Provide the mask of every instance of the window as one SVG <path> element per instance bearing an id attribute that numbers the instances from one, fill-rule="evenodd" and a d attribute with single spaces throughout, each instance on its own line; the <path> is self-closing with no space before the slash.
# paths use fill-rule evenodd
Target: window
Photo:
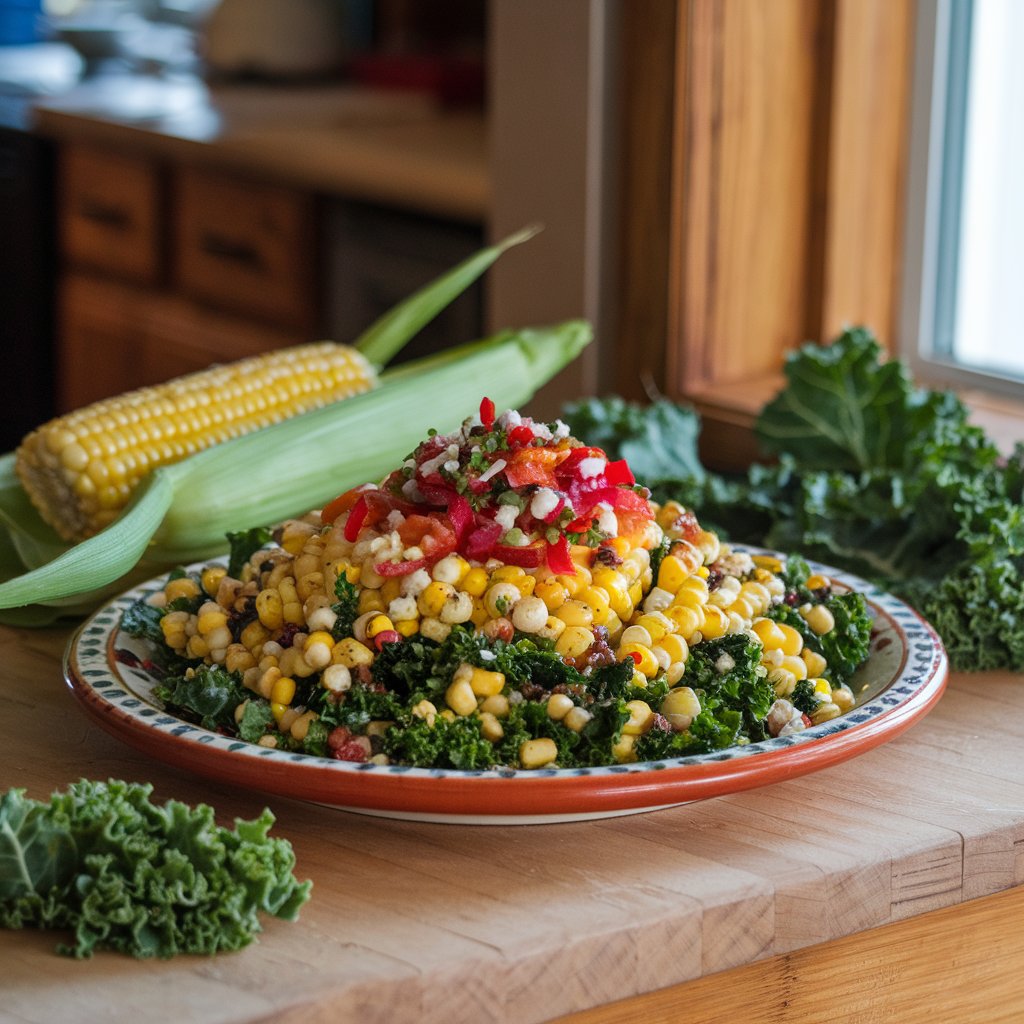
<path id="1" fill-rule="evenodd" d="M 947 385 L 981 387 L 1024 396 L 1024 60 L 1024 4 L 1018 0 L 921 0 L 918 10 L 909 180 L 903 342 L 911 350 L 904 353 L 922 379 Z"/>

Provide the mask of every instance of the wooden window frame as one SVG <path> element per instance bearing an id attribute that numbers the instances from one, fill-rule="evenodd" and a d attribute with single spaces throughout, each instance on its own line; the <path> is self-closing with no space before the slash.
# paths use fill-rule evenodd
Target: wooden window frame
<path id="1" fill-rule="evenodd" d="M 904 195 L 914 12 L 909 0 L 632 0 L 622 8 L 622 250 L 617 378 L 620 392 L 636 399 L 658 392 L 693 404 L 702 416 L 701 455 L 717 469 L 740 469 L 759 455 L 751 428 L 759 408 L 781 387 L 785 353 L 806 341 L 828 342 L 850 323 L 867 324 L 886 348 L 894 348 L 899 319 Z"/>

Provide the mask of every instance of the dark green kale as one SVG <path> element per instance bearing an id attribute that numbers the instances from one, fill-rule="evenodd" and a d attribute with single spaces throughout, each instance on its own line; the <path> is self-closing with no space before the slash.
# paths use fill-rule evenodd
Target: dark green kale
<path id="1" fill-rule="evenodd" d="M 150 802 L 151 786 L 111 780 L 104 783 L 83 780 L 52 796 L 49 803 L 33 801 L 16 788 L 0 796 L 0 927 L 57 929 L 71 932 L 71 944 L 58 946 L 58 952 L 81 958 L 103 948 L 142 958 L 166 958 L 183 953 L 208 955 L 249 945 L 261 929 L 261 912 L 292 921 L 309 895 L 310 882 L 298 883 L 294 876 L 295 857 L 288 841 L 267 836 L 275 817 L 267 810 L 254 821 L 236 821 L 233 830 L 216 825 L 212 808 L 201 804 L 193 808 L 175 800 L 159 806 Z"/>
<path id="2" fill-rule="evenodd" d="M 243 568 L 253 554 L 266 545 L 273 539 L 272 531 L 265 527 L 257 527 L 243 531 L 226 533 L 229 544 L 229 560 L 227 568 L 228 575 L 237 580 Z"/>
<path id="3" fill-rule="evenodd" d="M 809 679 L 797 680 L 793 693 L 787 698 L 800 711 L 810 715 L 817 709 L 818 703 L 814 698 L 815 689 L 813 682 Z"/>
<path id="4" fill-rule="evenodd" d="M 186 674 L 168 678 L 154 690 L 155 695 L 164 703 L 171 712 L 188 721 L 195 722 L 210 730 L 220 729 L 233 734 L 236 730 L 234 713 L 237 706 L 252 697 L 252 693 L 243 686 L 238 673 L 230 673 L 219 666 L 200 665 Z"/>
<path id="5" fill-rule="evenodd" d="M 495 764 L 495 747 L 480 731 L 480 720 L 477 716 L 448 718 L 438 716 L 429 724 L 426 719 L 412 718 L 399 729 L 388 730 L 383 736 L 383 750 L 389 757 L 402 763 L 420 767 L 448 767 L 463 770 L 475 770 L 489 768 Z"/>
<path id="6" fill-rule="evenodd" d="M 334 639 L 338 641 L 352 636 L 353 625 L 359 614 L 358 609 L 359 591 L 357 586 L 349 581 L 344 573 L 340 573 L 336 581 L 335 588 L 336 603 L 331 606 L 337 617 L 331 631 Z"/>

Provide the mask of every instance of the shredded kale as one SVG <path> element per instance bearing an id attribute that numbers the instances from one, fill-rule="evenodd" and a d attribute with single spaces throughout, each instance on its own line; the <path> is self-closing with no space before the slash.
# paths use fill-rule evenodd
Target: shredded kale
<path id="1" fill-rule="evenodd" d="M 238 673 L 230 673 L 218 666 L 201 665 L 182 675 L 168 678 L 154 690 L 155 695 L 171 710 L 180 717 L 195 722 L 210 730 L 224 729 L 233 733 L 235 729 L 234 712 L 238 705 L 253 695 L 244 688 Z"/>
<path id="2" fill-rule="evenodd" d="M 239 578 L 241 571 L 252 555 L 271 541 L 273 536 L 272 531 L 266 527 L 257 527 L 248 530 L 227 533 L 227 539 L 229 543 L 229 560 L 227 568 L 228 575 L 235 579 Z"/>
<path id="3" fill-rule="evenodd" d="M 340 640 L 352 636 L 353 625 L 359 613 L 358 608 L 359 591 L 357 586 L 349 581 L 343 572 L 338 577 L 335 584 L 335 595 L 338 601 L 331 607 L 337 617 L 331 632 L 335 640 Z"/>
<path id="4" fill-rule="evenodd" d="M 232 830 L 217 825 L 211 807 L 170 801 L 161 806 L 150 802 L 151 786 L 112 780 L 103 783 L 83 780 L 52 796 L 48 804 L 26 798 L 24 790 L 13 789 L 0 796 L 0 927 L 55 929 L 70 932 L 71 942 L 57 947 L 58 952 L 84 959 L 102 948 L 141 958 L 168 958 L 180 953 L 207 954 L 242 948 L 252 942 L 261 929 L 260 912 L 293 921 L 309 895 L 310 882 L 299 883 L 294 876 L 295 857 L 287 840 L 267 836 L 275 819 L 268 809 L 254 821 L 237 820 Z"/>

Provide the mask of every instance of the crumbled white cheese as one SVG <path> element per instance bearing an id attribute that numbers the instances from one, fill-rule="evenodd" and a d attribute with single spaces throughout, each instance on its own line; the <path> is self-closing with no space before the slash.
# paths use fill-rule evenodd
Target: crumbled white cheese
<path id="1" fill-rule="evenodd" d="M 430 574 L 424 569 L 420 569 L 401 578 L 400 595 L 416 598 L 432 581 Z"/>
<path id="2" fill-rule="evenodd" d="M 543 423 L 533 423 L 531 420 L 530 425 L 533 430 L 536 437 L 546 441 L 550 441 L 553 435 L 547 424 Z"/>
<path id="3" fill-rule="evenodd" d="M 420 475 L 424 477 L 429 476 L 436 472 L 446 462 L 450 460 L 457 459 L 459 452 L 459 444 L 451 443 L 435 457 L 427 460 L 420 465 Z"/>
<path id="4" fill-rule="evenodd" d="M 545 520 L 558 506 L 561 499 L 559 494 L 550 488 L 546 487 L 541 487 L 532 498 L 530 506 L 530 512 L 533 517 L 539 520 Z"/>
<path id="5" fill-rule="evenodd" d="M 723 675 L 734 669 L 736 664 L 733 657 L 727 653 L 722 653 L 715 663 L 715 668 L 718 673 Z"/>
<path id="6" fill-rule="evenodd" d="M 390 512 L 385 521 L 385 524 L 389 530 L 396 530 L 405 520 L 405 516 L 400 510 L 395 509 Z"/>
<path id="7" fill-rule="evenodd" d="M 495 521 L 506 531 L 511 530 L 515 524 L 518 513 L 517 508 L 513 505 L 501 505 L 495 514 Z"/>
<path id="8" fill-rule="evenodd" d="M 487 649 L 482 649 L 479 653 L 480 660 L 487 662 L 496 660 L 496 653 Z"/>
<path id="9" fill-rule="evenodd" d="M 459 468 L 459 461 L 456 459 L 450 459 L 444 463 L 442 468 L 449 473 L 455 473 Z"/>
<path id="10" fill-rule="evenodd" d="M 569 425 L 560 420 L 556 420 L 553 436 L 555 440 L 561 440 L 569 436 L 570 430 Z"/>
<path id="11" fill-rule="evenodd" d="M 578 465 L 578 471 L 581 478 L 586 479 L 591 479 L 598 476 L 604 472 L 607 465 L 607 460 L 603 458 L 595 456 L 591 456 L 581 460 Z"/>
<path id="12" fill-rule="evenodd" d="M 497 426 L 507 431 L 514 428 L 522 423 L 522 418 L 519 412 L 515 410 L 508 410 L 499 416 L 497 422 Z"/>
<path id="13" fill-rule="evenodd" d="M 423 496 L 419 489 L 415 478 L 411 478 L 402 485 L 402 492 L 404 497 L 412 503 L 422 503 Z"/>
<path id="14" fill-rule="evenodd" d="M 601 511 L 597 520 L 597 528 L 610 537 L 614 537 L 618 536 L 618 520 L 613 510 L 604 503 L 601 503 Z"/>
<path id="15" fill-rule="evenodd" d="M 415 597 L 407 595 L 398 597 L 394 599 L 389 603 L 388 610 L 388 614 L 392 621 L 397 621 L 415 619 L 419 616 Z"/>

